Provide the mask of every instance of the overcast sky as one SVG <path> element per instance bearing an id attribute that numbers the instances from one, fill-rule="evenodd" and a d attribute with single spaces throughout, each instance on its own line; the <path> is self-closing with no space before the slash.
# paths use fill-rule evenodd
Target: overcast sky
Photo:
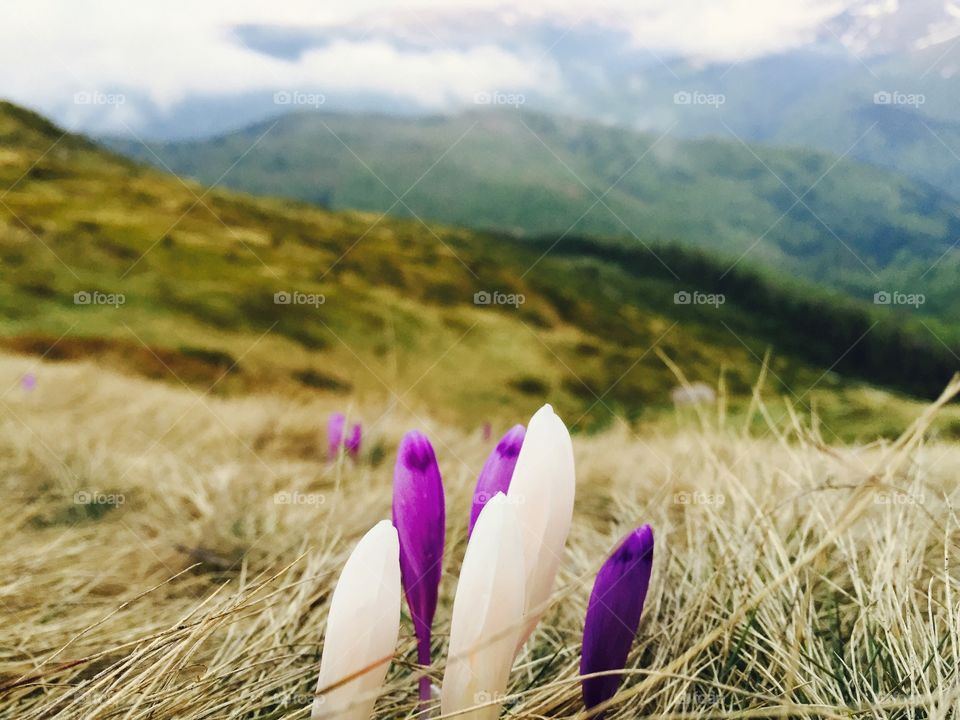
<path id="1" fill-rule="evenodd" d="M 790 48 L 809 39 L 823 20 L 836 14 L 848 0 L 593 0 L 510 0 L 355 0 L 331 2 L 312 0 L 169 0 L 152 4 L 125 0 L 4 0 L 0 39 L 0 96 L 61 116 L 77 92 L 124 92 L 142 95 L 164 110 L 192 96 L 228 96 L 248 92 L 304 87 L 389 93 L 438 110 L 471 97 L 478 87 L 505 91 L 535 88 L 548 91 L 559 81 L 552 53 L 561 52 L 563 39 L 552 49 L 502 40 L 508 34 L 523 35 L 523 28 L 549 23 L 553 28 L 590 28 L 620 33 L 639 47 L 710 60 L 732 61 Z M 279 57 L 248 47 L 238 38 L 235 28 L 246 25 L 276 26 L 321 33 L 326 41 L 292 57 Z M 129 121 L 136 122 L 136 107 L 123 109 Z"/>

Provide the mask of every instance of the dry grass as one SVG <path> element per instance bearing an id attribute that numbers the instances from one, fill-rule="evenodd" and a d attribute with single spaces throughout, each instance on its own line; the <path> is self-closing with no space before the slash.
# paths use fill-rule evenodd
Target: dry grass
<path id="1" fill-rule="evenodd" d="M 0 634 L 0 716 L 14 718 L 306 718 L 317 671 L 329 591 L 355 539 L 389 511 L 393 451 L 404 430 L 419 426 L 434 439 L 448 493 L 448 546 L 433 672 L 439 678 L 473 483 L 490 443 L 398 410 L 355 408 L 369 429 L 362 463 L 324 464 L 321 429 L 331 407 L 317 400 L 271 397 L 215 399 L 73 363 L 42 366 L 38 388 L 27 393 L 16 382 L 34 361 L 0 356 L 0 574 L 4 620 Z M 578 468 L 577 515 L 552 607 L 514 668 L 507 711 L 512 717 L 576 717 L 582 715 L 576 678 L 583 614 L 593 575 L 618 536 L 644 521 L 653 524 L 658 543 L 653 581 L 625 685 L 608 717 L 956 717 L 960 708 L 960 593 L 957 554 L 960 447 L 924 440 L 925 417 L 902 441 L 855 448 L 825 447 L 813 433 L 773 429 L 759 437 L 706 424 L 639 438 L 623 427 L 574 441 Z M 377 717 L 415 716 L 414 641 L 407 621 Z M 77 492 L 98 493 L 115 504 L 78 504 Z M 278 493 L 298 494 L 299 503 L 278 503 Z"/>

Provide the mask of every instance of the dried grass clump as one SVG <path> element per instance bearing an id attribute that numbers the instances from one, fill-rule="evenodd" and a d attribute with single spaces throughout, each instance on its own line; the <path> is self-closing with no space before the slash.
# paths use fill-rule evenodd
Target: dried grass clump
<path id="1" fill-rule="evenodd" d="M 433 438 L 448 492 L 448 548 L 431 674 L 440 679 L 457 566 L 462 558 L 473 483 L 490 443 L 418 416 L 361 408 L 369 442 L 361 462 L 323 463 L 322 421 L 332 408 L 317 400 L 273 397 L 217 399 L 108 373 L 86 364 L 43 365 L 37 389 L 26 393 L 16 382 L 31 364 L 24 358 L 0 357 L 0 608 L 0 718 L 304 718 L 309 716 L 330 589 L 354 540 L 389 512 L 393 452 L 404 430 L 418 426 Z M 860 447 L 830 447 L 796 423 L 752 436 L 705 421 L 676 432 L 638 437 L 622 424 L 601 435 L 574 438 L 578 469 L 577 514 L 552 606 L 514 669 L 507 707 L 510 716 L 528 718 L 583 717 L 577 674 L 583 615 L 594 574 L 617 538 L 646 521 L 658 533 L 654 577 L 625 683 L 607 717 L 956 717 L 960 709 L 960 592 L 957 554 L 960 447 L 925 440 L 931 411 L 899 440 Z M 415 642 L 407 621 L 377 717 L 412 718 L 416 713 Z"/>

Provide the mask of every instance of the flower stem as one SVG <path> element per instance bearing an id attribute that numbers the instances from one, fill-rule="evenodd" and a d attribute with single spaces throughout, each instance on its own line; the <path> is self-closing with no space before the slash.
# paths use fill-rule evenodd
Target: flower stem
<path id="1" fill-rule="evenodd" d="M 419 695 L 421 707 L 421 714 L 426 714 L 426 704 L 431 700 L 431 683 L 430 678 L 427 674 L 423 674 L 419 680 Z M 418 663 L 423 666 L 429 666 L 431 661 L 430 636 L 428 632 L 424 637 L 418 637 Z"/>

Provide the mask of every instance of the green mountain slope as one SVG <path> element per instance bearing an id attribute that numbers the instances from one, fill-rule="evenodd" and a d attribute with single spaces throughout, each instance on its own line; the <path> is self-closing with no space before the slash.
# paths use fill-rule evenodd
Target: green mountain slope
<path id="1" fill-rule="evenodd" d="M 920 313 L 943 318 L 954 318 L 960 307 L 953 280 L 960 268 L 960 253 L 952 252 L 960 232 L 960 205 L 941 191 L 880 169 L 824 153 L 747 146 L 730 139 L 686 141 L 546 116 L 507 110 L 418 119 L 302 113 L 207 141 L 146 146 L 137 141 L 111 141 L 118 150 L 206 182 L 215 182 L 230 167 L 223 184 L 259 194 L 285 195 L 336 208 L 354 207 L 481 228 L 496 228 L 522 234 L 565 233 L 672 240 L 706 249 L 731 265 L 737 262 L 832 285 L 857 298 L 869 300 L 880 290 L 925 294 Z"/>
<path id="2" fill-rule="evenodd" d="M 0 110 L 0 220 L 0 347 L 55 359 L 93 356 L 135 372 L 214 391 L 332 392 L 359 399 L 376 398 L 473 426 L 548 398 L 585 428 L 610 421 L 614 413 L 633 419 L 667 406 L 676 379 L 657 353 L 670 357 L 690 379 L 715 383 L 722 372 L 735 402 L 747 401 L 767 348 L 773 349 L 768 390 L 787 397 L 802 414 L 821 401 L 834 403 L 837 417 L 862 410 L 860 378 L 925 396 L 938 392 L 957 365 L 953 354 L 916 326 L 872 315 L 873 308 L 775 285 L 739 268 L 713 286 L 719 266 L 711 258 L 665 245 L 648 252 L 631 245 L 572 238 L 554 247 L 555 238 L 523 240 L 359 212 L 334 212 L 291 201 L 261 199 L 189 183 L 111 155 L 25 111 L 5 103 Z M 725 293 L 723 304 L 676 304 L 677 292 Z M 515 304 L 477 304 L 477 293 L 496 293 Z"/>

